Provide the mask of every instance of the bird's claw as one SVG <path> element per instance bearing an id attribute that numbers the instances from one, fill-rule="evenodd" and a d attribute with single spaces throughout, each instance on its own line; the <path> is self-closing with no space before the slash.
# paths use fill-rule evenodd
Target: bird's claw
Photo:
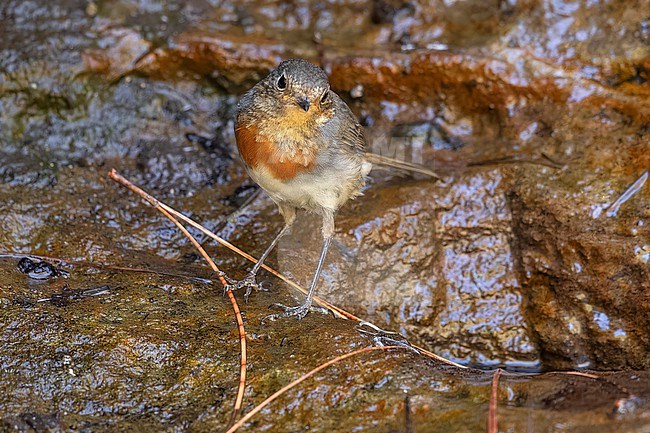
<path id="1" fill-rule="evenodd" d="M 245 302 L 247 303 L 250 295 L 253 289 L 259 290 L 260 288 L 259 284 L 256 281 L 256 277 L 254 273 L 249 273 L 243 279 L 238 281 L 230 279 L 227 280 L 228 284 L 224 288 L 224 295 L 227 291 L 231 291 L 238 290 L 244 288 L 246 289 L 244 295 Z"/>
<path id="2" fill-rule="evenodd" d="M 269 308 L 278 308 L 284 310 L 282 313 L 273 314 L 266 316 L 263 320 L 263 322 L 276 320 L 280 318 L 289 317 L 296 317 L 299 321 L 306 316 L 310 312 L 315 312 L 325 314 L 329 314 L 330 310 L 321 307 L 313 306 L 311 302 L 305 302 L 304 304 L 296 306 L 290 307 L 280 303 L 272 304 Z"/>
<path id="3" fill-rule="evenodd" d="M 226 285 L 224 287 L 224 294 L 228 287 L 237 283 L 237 280 L 234 279 L 229 277 L 225 272 L 221 271 L 219 271 L 216 275 L 222 278 L 226 281 Z"/>

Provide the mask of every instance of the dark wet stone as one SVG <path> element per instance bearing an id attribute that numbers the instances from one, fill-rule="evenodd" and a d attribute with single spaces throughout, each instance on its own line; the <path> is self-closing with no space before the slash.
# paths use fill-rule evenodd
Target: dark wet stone
<path id="1" fill-rule="evenodd" d="M 37 280 L 45 280 L 61 276 L 68 276 L 69 272 L 58 269 L 51 264 L 47 262 L 34 260 L 29 258 L 23 258 L 18 262 L 17 269 L 31 278 Z"/>
<path id="2" fill-rule="evenodd" d="M 539 352 L 525 322 L 525 302 L 513 263 L 511 216 L 507 207 L 505 194 L 508 183 L 499 172 L 467 175 L 445 188 L 427 182 L 375 185 L 340 214 L 337 220 L 340 245 L 330 254 L 319 293 L 331 302 L 384 327 L 405 332 L 412 339 L 448 357 L 475 365 L 500 365 L 531 369 L 539 368 Z M 295 276 L 302 281 L 308 281 L 318 254 L 319 244 L 311 240 L 318 232 L 318 218 L 301 217 L 288 238 L 281 241 L 277 254 L 280 270 Z"/>
<path id="3" fill-rule="evenodd" d="M 64 427 L 61 422 L 58 414 L 26 413 L 22 413 L 14 417 L 7 417 L 0 420 L 0 425 L 5 424 L 3 425 L 11 431 L 22 433 L 29 433 L 33 432 L 38 433 L 53 433 L 63 431 Z"/>
<path id="4" fill-rule="evenodd" d="M 226 197 L 222 198 L 222 202 L 227 205 L 237 208 L 241 207 L 245 203 L 250 199 L 250 198 L 259 188 L 257 185 L 248 183 L 237 187 L 233 194 Z"/>
<path id="5" fill-rule="evenodd" d="M 44 302 L 46 301 L 58 307 L 64 307 L 75 301 L 79 301 L 85 298 L 91 297 L 108 295 L 108 294 L 113 293 L 121 288 L 112 288 L 107 285 L 102 285 L 85 289 L 78 289 L 72 290 L 66 285 L 61 292 L 53 295 L 48 298 L 39 299 L 38 302 Z"/>
<path id="6" fill-rule="evenodd" d="M 8 431 L 85 431 L 92 432 L 180 430 L 204 432 L 222 430 L 228 421 L 238 378 L 238 339 L 230 304 L 215 287 L 180 277 L 122 271 L 88 273 L 86 268 L 78 267 L 70 279 L 71 285 L 93 287 L 93 294 L 103 290 L 101 282 L 107 278 L 124 289 L 108 297 L 92 296 L 83 299 L 83 308 L 61 308 L 44 301 L 33 306 L 27 315 L 21 306 L 5 306 L 0 317 L 0 333 L 6 349 L 0 352 L 0 366 L 6 377 L 0 384 L 1 427 Z M 427 431 L 432 419 L 445 419 L 444 431 L 478 431 L 484 428 L 491 374 L 475 370 L 459 370 L 424 358 L 410 350 L 394 352 L 374 352 L 352 358 L 322 372 L 285 395 L 252 420 L 250 427 L 276 433 L 308 427 L 314 431 L 404 431 L 407 406 L 413 431 Z M 641 372 L 610 373 L 598 379 L 556 374 L 539 376 L 503 374 L 500 384 L 500 426 L 519 432 L 532 415 L 538 428 L 546 430 L 559 423 L 579 431 L 595 424 L 603 432 L 647 427 L 648 400 L 647 373 Z M 257 292 L 245 307 L 247 335 L 255 380 L 249 382 L 245 405 L 255 405 L 281 386 L 320 364 L 324 360 L 372 344 L 372 339 L 357 332 L 354 322 L 313 315 L 300 321 L 300 332 L 296 332 L 296 321 L 277 321 L 271 326 L 260 325 L 272 301 L 290 301 L 284 293 Z M 14 281 L 6 260 L 0 260 L 0 296 L 14 295 Z M 633 400 L 635 409 L 608 418 L 614 407 L 630 407 Z M 82 409 L 61 411 L 60 401 Z M 179 272 L 179 267 L 168 261 L 166 272 Z M 359 416 L 344 416 L 351 411 Z"/>
<path id="7" fill-rule="evenodd" d="M 645 337 L 650 331 L 648 293 L 650 286 L 649 262 L 643 256 L 635 254 L 646 242 L 650 235 L 646 224 L 637 225 L 644 219 L 643 210 L 649 208 L 648 196 L 641 194 L 627 204 L 627 213 L 613 217 L 607 217 L 604 210 L 606 206 L 598 192 L 608 184 L 581 179 L 584 185 L 577 193 L 569 182 L 563 187 L 535 171 L 524 172 L 509 197 L 515 218 L 516 245 L 520 255 L 521 274 L 528 289 L 530 321 L 545 351 L 545 356 L 556 358 L 555 366 L 562 367 L 581 365 L 608 369 L 648 367 L 649 340 Z M 555 194 L 551 197 L 544 190 L 551 181 Z M 621 186 L 611 191 L 624 192 L 625 185 L 617 182 Z M 614 201 L 617 196 L 614 192 L 609 200 Z M 623 158 L 630 156 L 618 153 Z"/>
<path id="8" fill-rule="evenodd" d="M 372 8 L 371 19 L 374 24 L 382 24 L 391 23 L 399 12 L 404 11 L 413 12 L 415 8 L 411 3 L 403 0 L 372 0 Z"/>
<path id="9" fill-rule="evenodd" d="M 229 153 L 229 149 L 223 146 L 223 142 L 219 142 L 215 137 L 211 138 L 206 137 L 195 134 L 189 133 L 185 136 L 190 142 L 199 144 L 200 146 L 208 152 L 216 154 L 220 158 L 228 159 L 232 159 Z"/>
<path id="10" fill-rule="evenodd" d="M 18 297 L 20 298 L 15 298 L 12 300 L 12 304 L 15 305 L 26 308 L 32 307 L 32 306 L 36 305 L 37 301 L 33 300 L 23 297 Z"/>

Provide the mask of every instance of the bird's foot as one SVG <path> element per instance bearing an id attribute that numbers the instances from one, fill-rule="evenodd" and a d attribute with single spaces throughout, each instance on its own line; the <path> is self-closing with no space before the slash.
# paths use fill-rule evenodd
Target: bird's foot
<path id="1" fill-rule="evenodd" d="M 295 317 L 299 320 L 303 318 L 310 312 L 315 312 L 323 314 L 329 314 L 331 311 L 325 308 L 313 306 L 310 299 L 303 304 L 297 306 L 289 307 L 279 303 L 270 305 L 272 307 L 279 308 L 285 311 L 281 313 L 273 314 L 266 316 L 263 320 L 263 322 L 276 320 L 280 318 L 289 317 Z"/>
<path id="2" fill-rule="evenodd" d="M 224 294 L 229 290 L 233 291 L 238 290 L 245 288 L 244 298 L 246 303 L 248 302 L 248 299 L 253 289 L 260 290 L 260 285 L 256 281 L 256 275 L 251 272 L 246 275 L 243 279 L 238 281 L 230 279 L 227 279 L 228 284 L 224 288 Z"/>

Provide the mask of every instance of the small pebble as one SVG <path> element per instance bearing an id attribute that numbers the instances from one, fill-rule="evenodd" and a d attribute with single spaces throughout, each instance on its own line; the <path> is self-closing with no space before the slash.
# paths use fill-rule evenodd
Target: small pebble
<path id="1" fill-rule="evenodd" d="M 350 92 L 350 96 L 355 99 L 363 98 L 364 94 L 364 88 L 362 84 L 357 84 L 352 88 Z"/>

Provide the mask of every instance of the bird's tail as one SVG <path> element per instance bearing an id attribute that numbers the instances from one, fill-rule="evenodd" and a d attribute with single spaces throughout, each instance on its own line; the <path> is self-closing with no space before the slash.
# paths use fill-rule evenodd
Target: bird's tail
<path id="1" fill-rule="evenodd" d="M 423 165 L 403 161 L 368 152 L 364 155 L 368 161 L 379 166 L 389 167 L 400 171 L 412 173 L 418 173 L 426 175 L 438 180 L 443 178 L 434 172 L 434 171 Z"/>

